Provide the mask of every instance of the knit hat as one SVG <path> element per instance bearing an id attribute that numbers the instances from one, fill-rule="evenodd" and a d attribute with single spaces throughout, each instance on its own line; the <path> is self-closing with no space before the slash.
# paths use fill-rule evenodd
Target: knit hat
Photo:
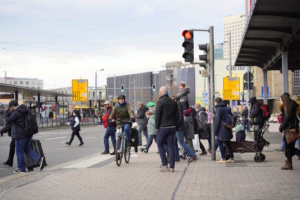
<path id="1" fill-rule="evenodd" d="M 153 102 L 148 102 L 147 105 L 147 107 L 154 107 L 155 105 L 155 103 Z"/>
<path id="2" fill-rule="evenodd" d="M 184 88 L 185 88 L 185 84 L 187 84 L 185 82 L 181 81 L 182 82 L 178 85 L 181 86 Z"/>
<path id="3" fill-rule="evenodd" d="M 183 111 L 183 115 L 186 116 L 186 117 L 190 115 L 190 111 L 187 109 Z"/>

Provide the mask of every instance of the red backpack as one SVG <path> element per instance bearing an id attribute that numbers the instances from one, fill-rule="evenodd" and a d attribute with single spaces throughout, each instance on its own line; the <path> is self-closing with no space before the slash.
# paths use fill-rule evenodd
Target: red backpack
<path id="1" fill-rule="evenodd" d="M 268 105 L 264 104 L 263 103 L 260 107 L 262 110 L 263 117 L 266 121 L 267 120 L 271 117 L 270 109 Z"/>

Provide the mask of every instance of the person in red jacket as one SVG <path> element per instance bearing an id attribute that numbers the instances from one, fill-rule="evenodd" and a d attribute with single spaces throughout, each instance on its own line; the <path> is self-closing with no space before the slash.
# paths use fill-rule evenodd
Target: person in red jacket
<path id="1" fill-rule="evenodd" d="M 105 151 L 101 153 L 104 154 L 109 154 L 109 142 L 108 140 L 110 136 L 114 148 L 115 150 L 116 141 L 115 137 L 116 127 L 115 123 L 110 123 L 108 122 L 110 114 L 111 114 L 112 110 L 112 106 L 111 106 L 109 101 L 105 101 L 104 105 L 106 110 L 106 111 L 102 118 L 104 127 L 106 128 L 106 131 L 104 137 L 104 141 Z M 115 154 L 114 150 L 110 155 L 115 155 Z M 116 116 L 113 118 L 116 119 Z"/>

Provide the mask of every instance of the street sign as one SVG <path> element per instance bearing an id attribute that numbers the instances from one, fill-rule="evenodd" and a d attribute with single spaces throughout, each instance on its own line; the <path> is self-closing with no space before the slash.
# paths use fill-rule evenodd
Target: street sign
<path id="1" fill-rule="evenodd" d="M 220 97 L 220 92 L 219 91 L 215 91 L 215 98 Z"/>
<path id="2" fill-rule="evenodd" d="M 208 92 L 202 92 L 202 97 L 204 98 L 208 98 L 208 94 L 209 96 Z"/>
<path id="3" fill-rule="evenodd" d="M 76 101 L 83 102 L 88 101 L 88 79 L 73 79 L 72 82 L 72 93 L 74 96 L 72 97 L 72 101 Z"/>
<path id="4" fill-rule="evenodd" d="M 240 78 L 238 77 L 224 77 L 223 80 L 223 100 L 240 100 Z"/>
<path id="5" fill-rule="evenodd" d="M 207 104 L 208 103 L 208 99 L 206 98 L 207 99 L 202 99 L 203 103 Z"/>
<path id="6" fill-rule="evenodd" d="M 243 80 L 246 82 L 252 82 L 254 78 L 253 74 L 250 72 L 246 72 L 243 76 Z"/>

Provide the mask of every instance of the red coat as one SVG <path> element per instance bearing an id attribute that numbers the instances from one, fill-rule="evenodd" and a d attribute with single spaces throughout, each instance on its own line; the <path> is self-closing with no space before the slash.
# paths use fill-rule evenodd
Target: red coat
<path id="1" fill-rule="evenodd" d="M 109 117 L 112 111 L 112 107 L 110 105 L 109 108 L 106 109 L 106 111 L 105 115 L 102 116 L 103 124 L 106 129 L 108 125 L 108 123 Z M 110 126 L 113 126 L 114 124 L 115 123 L 110 123 Z M 116 119 L 116 115 L 115 117 L 112 119 Z"/>

